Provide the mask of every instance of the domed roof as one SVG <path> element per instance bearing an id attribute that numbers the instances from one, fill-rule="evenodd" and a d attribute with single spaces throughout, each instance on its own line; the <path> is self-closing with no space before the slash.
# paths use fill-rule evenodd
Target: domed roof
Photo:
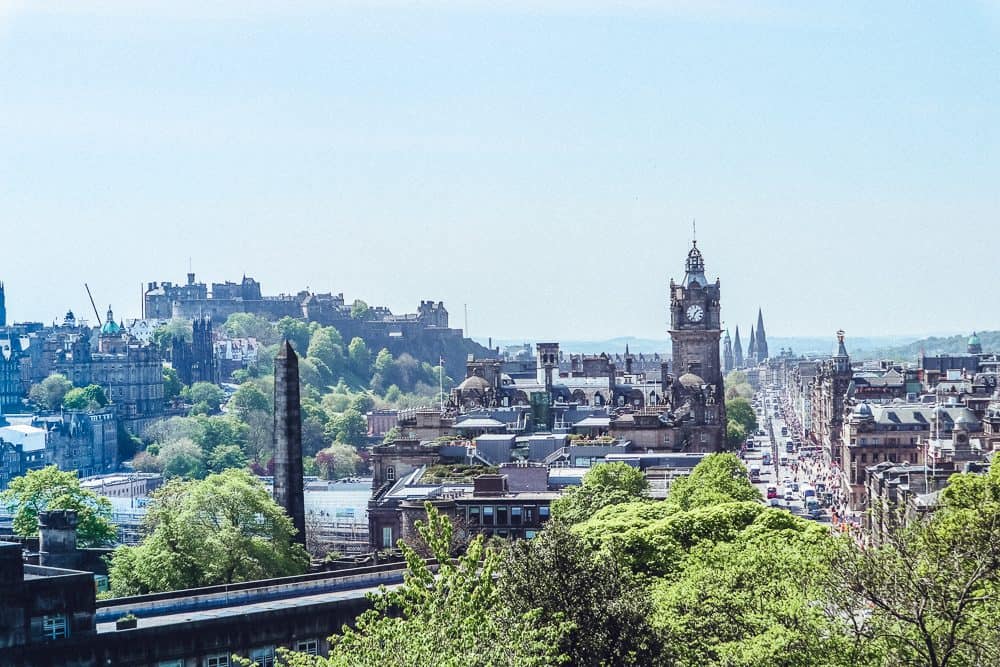
<path id="1" fill-rule="evenodd" d="M 974 333 L 969 337 L 967 344 L 970 346 L 981 345 L 981 341 L 976 332 L 972 332 Z"/>
<path id="2" fill-rule="evenodd" d="M 121 327 L 112 319 L 105 322 L 101 329 L 101 335 L 117 335 L 121 333 Z"/>
<path id="3" fill-rule="evenodd" d="M 860 418 L 872 418 L 873 414 L 872 410 L 868 403 L 863 402 L 856 406 L 853 411 L 853 415 Z"/>
<path id="4" fill-rule="evenodd" d="M 465 379 L 457 388 L 461 391 L 467 391 L 476 390 L 484 392 L 492 387 L 484 377 L 474 375 Z"/>
<path id="5" fill-rule="evenodd" d="M 683 386 L 689 388 L 696 388 L 700 387 L 704 384 L 704 380 L 699 376 L 692 373 L 685 373 L 678 378 L 678 382 Z"/>

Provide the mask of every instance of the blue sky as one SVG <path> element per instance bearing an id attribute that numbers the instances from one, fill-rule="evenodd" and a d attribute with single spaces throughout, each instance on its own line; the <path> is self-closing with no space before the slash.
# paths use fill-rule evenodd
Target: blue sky
<path id="1" fill-rule="evenodd" d="M 90 313 L 82 283 L 89 282 L 102 311 L 110 301 L 123 316 L 138 316 L 141 282 L 182 279 L 189 263 L 205 281 L 256 276 L 270 294 L 308 287 L 411 312 L 421 298 L 444 299 L 458 327 L 468 303 L 470 332 L 477 337 L 593 339 L 614 336 L 665 337 L 667 282 L 681 277 L 694 217 L 710 277 L 722 277 L 724 319 L 748 329 L 760 305 L 772 335 L 893 334 L 1000 328 L 994 291 L 1000 246 L 1000 5 L 991 2 L 905 3 L 748 3 L 636 0 L 614 3 L 547 0 L 393 2 L 143 1 L 66 2 L 0 0 L 0 224 L 5 251 L 0 266 L 11 318 L 51 320 L 67 308 Z"/>

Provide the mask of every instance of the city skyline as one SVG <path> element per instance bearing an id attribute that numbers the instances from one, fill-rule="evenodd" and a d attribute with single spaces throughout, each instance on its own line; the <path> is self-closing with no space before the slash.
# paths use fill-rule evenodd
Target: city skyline
<path id="1" fill-rule="evenodd" d="M 477 338 L 667 338 L 666 286 L 681 275 L 695 217 L 710 279 L 721 278 L 725 324 L 750 328 L 761 306 L 771 335 L 894 335 L 1000 329 L 962 285 L 990 285 L 996 241 L 998 142 L 992 118 L 999 99 L 998 13 L 992 3 L 968 3 L 914 13 L 898 2 L 871 9 L 858 2 L 809 12 L 776 2 L 735 8 L 713 3 L 636 2 L 611 10 L 589 3 L 515 4 L 499 11 L 477 3 L 438 2 L 419 12 L 396 3 L 283 6 L 262 0 L 248 5 L 229 3 L 8 3 L 0 14 L 0 84 L 9 94 L 0 99 L 0 218 L 8 238 L 32 230 L 45 241 L 33 252 L 9 253 L 2 270 L 9 319 L 52 321 L 70 307 L 80 316 L 92 312 L 82 283 L 89 282 L 101 314 L 110 302 L 119 316 L 138 316 L 141 283 L 183 279 L 189 264 L 206 283 L 254 275 L 268 293 L 328 290 L 411 313 L 421 299 L 443 300 L 460 328 L 468 303 L 470 335 Z M 933 322 L 918 305 L 938 304 Z"/>

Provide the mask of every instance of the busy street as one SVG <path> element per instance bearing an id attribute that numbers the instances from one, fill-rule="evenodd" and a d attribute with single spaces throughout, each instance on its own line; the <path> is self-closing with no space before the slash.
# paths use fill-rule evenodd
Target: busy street
<path id="1" fill-rule="evenodd" d="M 758 430 L 746 440 L 740 454 L 747 467 L 751 480 L 760 492 L 765 503 L 773 507 L 785 509 L 798 516 L 828 524 L 835 530 L 846 530 L 858 523 L 858 517 L 847 514 L 836 467 L 828 464 L 819 448 L 803 440 L 801 430 L 793 412 L 783 401 L 780 393 L 774 390 L 760 390 L 751 402 L 758 420 Z"/>

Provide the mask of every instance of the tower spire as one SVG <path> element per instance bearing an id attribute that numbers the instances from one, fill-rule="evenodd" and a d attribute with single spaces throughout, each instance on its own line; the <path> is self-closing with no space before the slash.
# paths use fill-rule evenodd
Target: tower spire
<path id="1" fill-rule="evenodd" d="M 762 311 L 759 307 L 756 332 L 756 344 L 757 360 L 762 362 L 769 357 L 768 349 L 762 316 Z"/>

